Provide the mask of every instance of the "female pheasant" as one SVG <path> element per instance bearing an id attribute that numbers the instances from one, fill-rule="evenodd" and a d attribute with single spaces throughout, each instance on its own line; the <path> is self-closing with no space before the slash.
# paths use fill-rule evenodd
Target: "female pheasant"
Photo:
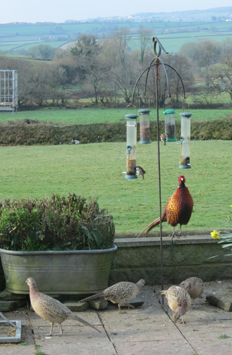
<path id="1" fill-rule="evenodd" d="M 193 210 L 193 199 L 188 189 L 185 185 L 185 176 L 180 176 L 178 180 L 179 184 L 175 192 L 169 199 L 167 203 L 163 214 L 161 218 L 161 223 L 166 222 L 173 227 L 173 231 L 172 238 L 175 237 L 175 226 L 180 223 L 180 236 L 182 235 L 181 226 L 188 224 Z M 160 218 L 158 218 L 147 226 L 138 236 L 142 235 L 146 231 L 143 237 L 146 237 L 149 232 L 155 227 L 160 224 Z"/>

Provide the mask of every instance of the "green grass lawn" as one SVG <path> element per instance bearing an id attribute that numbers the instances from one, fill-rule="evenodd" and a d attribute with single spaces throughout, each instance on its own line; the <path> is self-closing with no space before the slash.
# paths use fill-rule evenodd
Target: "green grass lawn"
<path id="1" fill-rule="evenodd" d="M 31 111 L 20 111 L 16 113 L 12 114 L 11 112 L 0 112 L 0 122 L 5 122 L 9 120 L 14 120 L 27 118 L 31 119 L 35 119 L 48 122 L 53 122 L 57 123 L 59 122 L 75 124 L 80 124 L 84 125 L 86 124 L 109 123 L 113 123 L 118 122 L 123 119 L 127 113 L 137 113 L 137 109 L 128 109 L 124 108 L 120 109 L 110 108 L 103 109 L 99 108 L 68 109 L 58 109 L 55 108 L 51 109 L 43 109 Z M 186 109 L 176 109 L 176 120 L 180 120 L 180 112 L 189 112 L 189 111 L 193 114 L 192 119 L 205 120 L 217 119 L 225 117 L 232 113 L 232 109 L 224 110 L 220 109 L 216 110 L 208 109 L 205 110 L 201 109 Z M 151 108 L 150 120 L 156 120 L 156 109 Z M 165 118 L 163 114 L 164 110 L 160 109 L 159 117 L 161 121 Z"/>
<path id="2" fill-rule="evenodd" d="M 98 197 L 101 208 L 107 208 L 114 217 L 116 225 L 116 232 L 139 232 L 149 223 L 159 216 L 157 154 L 157 142 L 147 145 L 137 145 L 137 164 L 142 166 L 146 172 L 144 181 L 140 175 L 135 181 L 127 181 L 124 176 L 126 161 L 126 143 L 103 143 L 79 145 L 1 147 L 1 170 L 0 200 L 24 198 L 42 198 L 53 193 L 65 194 L 72 193 L 88 196 Z M 161 166 L 162 208 L 163 210 L 169 197 L 178 188 L 178 175 L 186 175 L 186 184 L 194 198 L 194 211 L 188 225 L 183 227 L 183 231 L 189 229 L 209 228 L 214 229 L 227 227 L 226 221 L 232 202 L 231 168 L 232 154 L 232 141 L 196 141 L 191 146 L 191 160 L 192 168 L 187 170 L 179 169 L 180 145 L 173 143 L 169 143 L 165 146 L 161 145 Z M 168 230 L 173 229 L 164 222 L 163 229 Z"/>

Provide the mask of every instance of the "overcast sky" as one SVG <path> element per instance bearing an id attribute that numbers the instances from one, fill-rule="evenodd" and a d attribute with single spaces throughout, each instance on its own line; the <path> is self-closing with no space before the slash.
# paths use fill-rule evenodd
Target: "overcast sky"
<path id="1" fill-rule="evenodd" d="M 142 12 L 167 12 L 189 10 L 200 10 L 221 7 L 232 6 L 232 0 L 197 0 L 193 1 L 183 0 L 170 1 L 165 0 L 161 1 L 141 0 L 68 0 L 8 0 L 2 2 L 0 14 L 0 24 L 12 22 L 29 22 L 33 23 L 38 22 L 63 22 L 70 19 L 75 20 L 83 20 L 89 18 L 120 16 L 125 16 Z"/>

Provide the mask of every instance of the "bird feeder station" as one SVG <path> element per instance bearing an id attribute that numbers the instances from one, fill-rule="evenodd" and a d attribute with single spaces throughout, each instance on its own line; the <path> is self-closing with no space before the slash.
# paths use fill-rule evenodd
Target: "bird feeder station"
<path id="1" fill-rule="evenodd" d="M 139 143 L 142 144 L 147 144 L 151 143 L 150 136 L 150 120 L 149 118 L 150 114 L 150 110 L 148 109 L 141 109 L 137 112 L 139 112 L 140 124 L 140 139 Z"/>
<path id="2" fill-rule="evenodd" d="M 191 168 L 190 159 L 190 148 L 191 122 L 191 118 L 192 114 L 190 113 L 180 113 L 181 119 L 181 156 L 179 168 L 187 169 Z"/>
<path id="3" fill-rule="evenodd" d="M 166 142 L 174 142 L 178 140 L 175 137 L 175 110 L 170 109 L 165 111 L 164 110 L 165 120 L 165 126 Z"/>
<path id="4" fill-rule="evenodd" d="M 137 178 L 136 171 L 136 152 L 137 132 L 137 118 L 138 116 L 134 114 L 127 114 L 125 116 L 127 120 L 127 145 L 126 150 L 127 148 L 126 156 L 127 154 L 126 169 L 126 173 L 125 178 L 130 179 L 135 179 Z"/>

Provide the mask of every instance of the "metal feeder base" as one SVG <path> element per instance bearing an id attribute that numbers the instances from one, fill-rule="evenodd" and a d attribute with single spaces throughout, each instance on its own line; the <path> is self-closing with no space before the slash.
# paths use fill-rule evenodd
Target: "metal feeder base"
<path id="1" fill-rule="evenodd" d="M 135 175 L 125 175 L 125 178 L 130 180 L 137 179 L 137 176 Z"/>
<path id="2" fill-rule="evenodd" d="M 191 168 L 191 164 L 187 164 L 189 165 L 179 165 L 179 168 L 186 169 L 190 169 Z"/>
<path id="3" fill-rule="evenodd" d="M 22 322 L 19 320 L 12 320 L 11 322 L 16 325 L 19 329 L 15 328 L 15 336 L 11 337 L 1 337 L 1 332 L 0 335 L 0 343 L 17 343 L 21 342 L 22 334 Z M 12 326 L 6 321 L 0 321 L 0 326 L 4 324 L 7 324 L 7 326 Z"/>
<path id="4" fill-rule="evenodd" d="M 147 141 L 139 141 L 139 144 L 150 144 L 151 142 L 151 140 Z"/>
<path id="5" fill-rule="evenodd" d="M 178 140 L 175 138 L 168 138 L 167 137 L 166 142 L 176 142 Z"/>

